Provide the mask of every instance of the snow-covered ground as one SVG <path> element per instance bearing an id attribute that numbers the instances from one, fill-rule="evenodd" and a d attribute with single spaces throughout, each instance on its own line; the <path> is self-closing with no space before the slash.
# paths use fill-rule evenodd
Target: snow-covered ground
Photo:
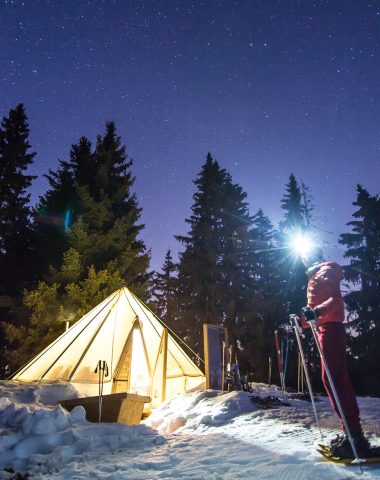
<path id="1" fill-rule="evenodd" d="M 108 423 L 95 424 L 85 421 L 83 407 L 78 407 L 69 413 L 56 404 L 58 400 L 78 396 L 71 384 L 26 385 L 0 381 L 0 479 L 129 479 L 281 479 L 286 480 L 351 479 L 360 474 L 358 466 L 338 466 L 323 459 L 313 448 L 321 439 L 316 427 L 310 402 L 291 399 L 291 406 L 263 410 L 252 404 L 250 393 L 234 392 L 226 394 L 209 390 L 181 395 L 161 405 L 143 424 L 133 427 Z M 364 428 L 373 444 L 380 444 L 380 399 L 359 398 Z M 339 425 L 331 411 L 327 401 L 324 397 L 316 404 L 320 413 L 322 429 L 327 441 L 339 431 Z M 276 388 L 256 383 L 254 395 L 266 396 L 271 395 L 282 396 Z M 380 478 L 380 466 L 367 466 L 363 468 L 362 479 Z"/>

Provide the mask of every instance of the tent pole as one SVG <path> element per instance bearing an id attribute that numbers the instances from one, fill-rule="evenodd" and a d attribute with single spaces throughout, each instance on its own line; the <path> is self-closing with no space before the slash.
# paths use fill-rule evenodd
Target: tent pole
<path id="1" fill-rule="evenodd" d="M 203 326 L 204 346 L 205 369 L 206 383 L 206 388 L 209 389 L 210 387 L 210 380 L 209 361 L 208 340 L 208 324 L 204 323 Z"/>
<path id="2" fill-rule="evenodd" d="M 164 355 L 163 359 L 163 363 L 162 384 L 162 402 L 165 401 L 166 397 L 166 388 L 167 366 L 167 359 L 168 337 L 168 332 L 167 328 L 164 328 L 162 336 L 162 341 L 163 355 Z"/>

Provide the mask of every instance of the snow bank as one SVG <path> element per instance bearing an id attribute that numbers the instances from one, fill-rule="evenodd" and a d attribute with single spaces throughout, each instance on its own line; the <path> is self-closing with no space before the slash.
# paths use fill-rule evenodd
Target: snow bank
<path id="1" fill-rule="evenodd" d="M 124 425 L 106 423 L 96 424 L 88 422 L 85 418 L 85 411 L 83 407 L 79 406 L 68 412 L 59 405 L 45 405 L 49 402 L 55 404 L 58 399 L 72 398 L 75 393 L 70 384 L 43 385 L 33 385 L 27 386 L 2 381 L 1 394 L 8 393 L 7 397 L 0 397 L 0 470 L 9 469 L 20 472 L 41 473 L 59 470 L 64 465 L 71 462 L 75 458 L 89 452 L 100 454 L 120 449 L 137 449 L 141 447 L 165 441 L 155 431 L 145 425 L 141 425 L 130 427 Z"/>
<path id="2" fill-rule="evenodd" d="M 43 383 L 43 384 L 35 382 L 28 383 L 0 381 L 0 397 L 6 396 L 16 402 L 23 403 L 39 403 L 47 405 L 52 405 L 57 404 L 59 400 L 78 398 L 82 396 L 75 388 L 73 384 L 63 382 L 47 383 Z"/>
<path id="3" fill-rule="evenodd" d="M 255 406 L 250 399 L 250 395 L 246 393 L 234 391 L 226 394 L 213 390 L 207 390 L 202 392 L 188 393 L 175 397 L 170 401 L 158 407 L 144 423 L 163 433 L 172 433 L 176 431 L 196 431 L 200 432 L 208 429 L 212 426 L 216 427 L 224 425 L 236 416 L 255 410 Z"/>
<path id="4" fill-rule="evenodd" d="M 359 467 L 340 467 L 327 462 L 315 451 L 314 444 L 321 441 L 310 402 L 291 399 L 289 408 L 282 406 L 266 410 L 251 401 L 251 396 L 275 396 L 282 398 L 282 393 L 275 387 L 255 383 L 253 395 L 243 392 L 222 393 L 210 390 L 180 395 L 163 404 L 142 424 L 133 427 L 112 423 L 91 423 L 86 421 L 84 409 L 78 406 L 69 413 L 56 404 L 57 400 L 79 396 L 70 384 L 16 384 L 12 382 L 0 382 L 0 480 L 14 480 L 24 478 L 47 480 L 127 480 L 219 479 L 224 480 L 245 479 L 340 480 L 354 477 Z M 380 398 L 359 398 L 364 430 L 374 444 L 380 444 Z M 339 432 L 339 424 L 325 397 L 317 403 L 323 433 L 327 439 Z M 380 479 L 380 466 L 365 466 L 362 479 Z"/>

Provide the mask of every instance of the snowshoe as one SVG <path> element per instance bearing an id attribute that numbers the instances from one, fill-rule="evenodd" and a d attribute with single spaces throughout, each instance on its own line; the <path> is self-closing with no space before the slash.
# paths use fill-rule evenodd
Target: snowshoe
<path id="1" fill-rule="evenodd" d="M 318 444 L 318 449 L 321 449 L 326 450 L 330 453 L 332 448 L 342 442 L 346 437 L 344 434 L 337 434 L 336 437 L 331 440 L 329 445 L 323 444 Z"/>
<path id="2" fill-rule="evenodd" d="M 334 443 L 330 446 L 330 452 L 333 457 L 340 458 L 354 458 L 354 453 L 351 446 L 351 442 L 346 435 L 340 442 Z M 353 436 L 352 438 L 357 454 L 361 458 L 365 458 L 370 455 L 370 445 L 368 441 L 364 436 L 365 435 L 359 434 L 361 435 Z"/>
<path id="3" fill-rule="evenodd" d="M 354 456 L 350 447 L 350 451 L 346 457 L 342 455 L 337 457 L 337 451 L 332 452 L 329 446 L 323 445 L 318 445 L 317 450 L 320 454 L 324 456 L 328 460 L 337 463 L 349 465 L 354 465 L 356 464 Z M 365 452 L 363 450 L 360 453 L 358 450 L 358 454 L 363 463 L 380 463 L 380 446 L 375 446 L 373 447 L 369 446 Z M 365 453 L 365 456 L 360 454 Z"/>

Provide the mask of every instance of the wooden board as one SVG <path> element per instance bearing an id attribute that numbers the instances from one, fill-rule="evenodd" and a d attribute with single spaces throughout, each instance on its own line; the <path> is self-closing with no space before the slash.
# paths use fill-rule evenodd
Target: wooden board
<path id="1" fill-rule="evenodd" d="M 151 401 L 150 397 L 127 393 L 117 393 L 102 396 L 102 409 L 101 422 L 117 422 L 129 425 L 134 425 L 140 423 L 143 412 L 144 404 Z M 86 412 L 86 419 L 92 422 L 98 422 L 99 418 L 99 397 L 96 396 L 67 400 L 63 400 L 58 402 L 62 407 L 69 411 L 78 406 L 83 406 Z"/>

